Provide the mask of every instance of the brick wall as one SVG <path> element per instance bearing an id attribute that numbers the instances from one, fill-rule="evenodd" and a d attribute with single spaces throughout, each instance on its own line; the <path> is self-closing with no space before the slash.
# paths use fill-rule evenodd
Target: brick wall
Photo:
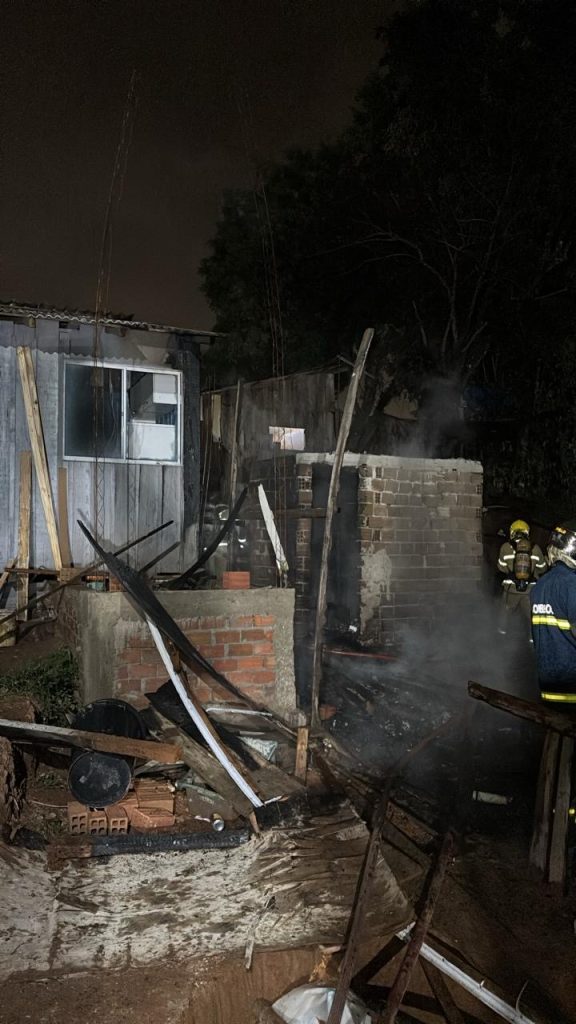
<path id="1" fill-rule="evenodd" d="M 277 588 L 270 590 L 164 592 L 161 600 L 178 625 L 200 652 L 240 690 L 282 716 L 290 714 L 296 707 L 293 652 L 294 590 Z M 104 593 L 78 588 L 65 590 L 59 609 L 59 624 L 66 640 L 77 651 L 81 674 L 81 697 L 86 702 L 108 696 L 117 696 L 141 706 L 144 702 L 143 694 L 158 688 L 168 678 L 146 625 L 123 593 Z M 201 702 L 231 700 L 224 691 L 189 676 Z"/>
<path id="2" fill-rule="evenodd" d="M 395 641 L 408 626 L 429 627 L 446 609 L 449 603 L 473 598 L 478 592 L 482 576 L 481 516 L 483 475 L 481 464 L 462 460 L 416 459 L 387 456 L 358 455 L 347 452 L 343 465 L 357 468 L 359 477 L 357 537 L 350 536 L 349 543 L 357 545 L 360 563 L 360 638 L 364 643 Z M 315 465 L 333 462 L 332 455 L 303 453 L 297 456 L 298 479 L 307 471 L 311 483 Z M 297 590 L 297 617 L 310 618 L 309 600 L 310 586 L 303 577 Z M 333 527 L 338 530 L 338 516 Z"/>
<path id="3" fill-rule="evenodd" d="M 451 604 L 477 594 L 482 575 L 481 515 L 482 507 L 482 472 L 479 464 L 444 460 L 402 459 L 387 457 L 382 465 L 374 459 L 359 465 L 359 529 L 361 552 L 361 631 L 364 640 L 395 639 L 405 626 L 431 625 Z"/>
<path id="4" fill-rule="evenodd" d="M 254 700 L 268 707 L 274 703 L 276 680 L 276 659 L 274 641 L 275 615 L 244 615 L 223 616 L 204 616 L 178 621 L 178 625 L 196 648 L 230 681 Z M 126 640 L 126 646 L 118 652 L 115 664 L 113 690 L 116 695 L 137 704 L 143 703 L 142 695 L 149 691 L 154 691 L 166 681 L 166 672 L 146 626 L 138 626 Z M 228 699 L 218 686 L 211 687 L 201 680 L 194 680 L 191 686 L 199 700 L 203 703 Z"/>

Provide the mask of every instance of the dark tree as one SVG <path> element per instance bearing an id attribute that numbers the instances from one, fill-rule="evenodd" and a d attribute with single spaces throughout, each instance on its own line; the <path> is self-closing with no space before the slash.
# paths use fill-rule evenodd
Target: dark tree
<path id="1" fill-rule="evenodd" d="M 538 394 L 559 394 L 551 361 L 570 362 L 576 310 L 573 183 L 576 179 L 576 7 L 570 0 L 423 0 L 395 17 L 382 31 L 383 59 L 358 96 L 350 127 L 334 145 L 288 154 L 282 163 L 263 172 L 257 190 L 227 196 L 210 255 L 202 265 L 203 286 L 216 315 L 216 326 L 230 335 L 223 348 L 226 362 L 253 376 L 277 370 L 279 346 L 286 371 L 312 366 L 339 353 L 349 354 L 363 327 L 374 322 L 381 335 L 372 357 L 382 396 L 405 389 L 418 396 L 429 378 L 450 379 L 457 393 L 468 384 L 504 384 L 520 410 L 534 412 Z"/>

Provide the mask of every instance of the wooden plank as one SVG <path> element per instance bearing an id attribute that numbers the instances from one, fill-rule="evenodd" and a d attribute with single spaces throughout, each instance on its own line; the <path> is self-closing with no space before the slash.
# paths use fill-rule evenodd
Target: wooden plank
<path id="1" fill-rule="evenodd" d="M 421 960 L 421 966 L 433 994 L 439 1005 L 446 1020 L 447 1024 L 466 1024 L 464 1017 L 454 1000 L 449 988 L 442 974 L 431 964 L 424 960 Z"/>
<path id="2" fill-rule="evenodd" d="M 231 507 L 236 499 L 239 456 L 239 434 L 242 400 L 242 381 L 238 380 L 237 384 L 234 416 L 232 438 L 232 447 L 230 459 L 229 500 Z"/>
<path id="3" fill-rule="evenodd" d="M 31 599 L 28 603 L 28 609 L 34 607 L 41 602 L 53 597 L 57 593 L 66 587 L 81 580 L 85 576 L 95 570 L 102 564 L 102 560 L 99 560 L 74 572 L 66 581 L 53 588 L 48 592 L 43 593 Z M 117 550 L 116 554 L 118 555 L 132 548 L 141 542 L 144 538 L 138 538 Z M 173 524 L 169 522 L 160 525 L 150 532 L 159 532 Z M 16 617 L 17 612 L 15 611 L 8 615 L 3 619 L 4 624 L 12 618 Z"/>
<path id="4" fill-rule="evenodd" d="M 58 467 L 58 524 L 60 547 L 62 558 L 63 566 L 68 567 L 72 565 L 72 557 L 69 528 L 68 511 L 68 472 L 66 467 Z"/>
<path id="5" fill-rule="evenodd" d="M 25 570 L 24 574 L 18 578 L 17 587 L 17 597 L 18 619 L 25 622 L 28 618 L 29 585 L 30 547 L 32 473 L 32 452 L 23 450 L 20 455 L 19 510 L 18 551 L 16 563 L 19 570 Z"/>
<path id="6" fill-rule="evenodd" d="M 487 703 L 494 707 L 508 712 L 518 717 L 535 722 L 564 736 L 576 738 L 576 720 L 566 713 L 551 709 L 534 701 L 529 701 L 498 690 L 470 681 L 468 685 L 469 696 Z"/>
<path id="7" fill-rule="evenodd" d="M 263 803 L 247 770 L 225 746 L 216 732 L 212 723 L 191 690 L 185 675 L 175 670 L 170 654 L 160 632 L 147 614 L 146 620 L 156 647 L 168 674 L 186 710 L 214 755 L 225 769 L 231 778 L 255 807 L 261 807 Z"/>
<path id="8" fill-rule="evenodd" d="M 304 783 L 306 782 L 309 727 L 303 726 L 297 728 L 297 741 L 295 765 L 294 775 Z"/>
<path id="9" fill-rule="evenodd" d="M 0 577 L 0 594 L 6 584 L 11 573 L 15 566 L 16 560 L 17 559 L 13 559 L 7 566 Z"/>
<path id="10" fill-rule="evenodd" d="M 51 486 L 44 438 L 31 354 L 29 347 L 19 346 L 17 350 L 18 363 L 32 451 L 49 538 L 54 567 L 59 570 L 63 568 Z"/>
<path id="11" fill-rule="evenodd" d="M 194 740 L 185 732 L 160 713 L 156 708 L 153 713 L 161 725 L 161 735 L 164 741 L 171 742 L 175 739 L 181 751 L 182 759 L 186 765 L 195 771 L 201 778 L 233 807 L 240 816 L 247 817 L 252 810 L 252 805 L 233 782 L 225 770 L 211 753 Z"/>
<path id="12" fill-rule="evenodd" d="M 364 332 L 355 362 L 348 389 L 337 441 L 328 494 L 320 566 L 312 662 L 311 721 L 313 726 L 319 726 L 319 697 L 322 668 L 321 646 L 326 615 L 327 597 L 328 564 L 332 541 L 332 523 L 339 490 L 340 476 L 346 446 L 351 426 L 359 385 L 374 332 L 371 327 Z"/>
<path id="13" fill-rule="evenodd" d="M 550 840 L 550 833 L 552 821 L 553 799 L 557 775 L 558 757 L 561 739 L 558 733 L 548 730 L 545 736 L 540 765 L 535 805 L 533 829 L 529 857 L 530 862 L 543 873 L 547 871 Z"/>
<path id="14" fill-rule="evenodd" d="M 574 740 L 567 738 L 562 738 L 559 759 L 558 778 L 550 847 L 550 853 L 548 879 L 551 883 L 564 884 L 566 872 L 566 842 L 569 820 L 568 816 L 570 805 L 572 764 L 574 748 Z"/>
<path id="15" fill-rule="evenodd" d="M 19 740 L 37 742 L 58 746 L 70 746 L 150 760 L 165 764 L 172 764 L 181 760 L 181 751 L 178 746 L 158 742 L 54 726 L 47 726 L 35 723 L 23 723 L 0 718 L 0 735 L 5 735 L 17 742 Z"/>
<path id="16" fill-rule="evenodd" d="M 407 949 L 390 992 L 384 1013 L 381 1018 L 381 1024 L 394 1024 L 405 995 L 421 949 L 429 929 L 448 866 L 454 850 L 454 840 L 451 832 L 447 832 L 444 838 L 436 861 L 432 870 L 423 906 L 410 936 Z M 338 1019 L 333 1022 L 329 1019 L 328 1024 L 338 1024 Z"/>
<path id="17" fill-rule="evenodd" d="M 370 838 L 367 845 L 357 887 L 357 893 L 352 911 L 346 949 L 340 970 L 339 978 L 327 1024 L 340 1024 L 352 978 L 355 971 L 356 962 L 362 937 L 362 933 L 379 857 L 379 840 L 382 827 L 385 820 L 393 781 L 389 780 L 375 810 Z"/>

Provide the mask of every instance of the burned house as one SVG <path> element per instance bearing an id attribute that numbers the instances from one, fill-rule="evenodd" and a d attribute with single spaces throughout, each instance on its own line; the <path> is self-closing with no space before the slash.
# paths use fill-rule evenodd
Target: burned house
<path id="1" fill-rule="evenodd" d="M 76 566 L 88 565 L 93 558 L 76 520 L 86 521 L 114 549 L 172 519 L 173 525 L 147 543 L 139 550 L 140 564 L 170 548 L 161 565 L 168 571 L 178 571 L 190 562 L 197 549 L 200 468 L 199 463 L 199 352 L 210 337 L 205 333 L 104 315 L 97 320 L 93 314 L 10 304 L 0 305 L 1 457 L 0 515 L 3 523 L 0 552 L 3 567 L 16 556 L 18 543 L 19 454 L 31 448 L 27 416 L 18 369 L 17 350 L 25 347 L 31 353 L 52 496 L 67 504 L 71 561 Z M 37 479 L 34 473 L 31 506 L 29 565 L 35 568 L 56 568 Z"/>

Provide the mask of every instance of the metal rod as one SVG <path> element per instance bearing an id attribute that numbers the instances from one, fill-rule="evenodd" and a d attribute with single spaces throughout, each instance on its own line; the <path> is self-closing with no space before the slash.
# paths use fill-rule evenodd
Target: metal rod
<path id="1" fill-rule="evenodd" d="M 484 981 L 478 982 L 430 946 L 423 942 L 420 951 L 420 955 L 460 985 L 510 1024 L 536 1024 L 533 1020 L 511 1006 L 486 988 Z M 408 941 L 413 925 L 398 933 L 398 937 L 404 941 Z"/>

